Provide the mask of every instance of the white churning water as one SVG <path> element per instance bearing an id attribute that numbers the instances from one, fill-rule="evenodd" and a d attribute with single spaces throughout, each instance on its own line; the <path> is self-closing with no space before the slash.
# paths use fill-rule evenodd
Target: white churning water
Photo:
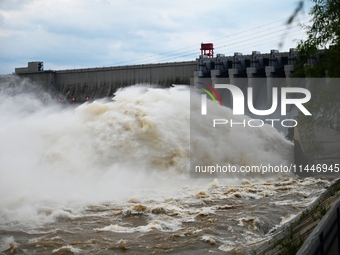
<path id="1" fill-rule="evenodd" d="M 197 235 L 197 242 L 217 243 L 216 250 L 233 250 L 238 237 L 248 244 L 260 239 L 271 229 L 289 217 L 314 199 L 329 182 L 309 179 L 307 183 L 301 180 L 297 181 L 293 175 L 245 175 L 235 174 L 230 178 L 215 180 L 202 178 L 194 179 L 189 177 L 190 145 L 190 123 L 192 144 L 197 144 L 193 158 L 206 158 L 210 163 L 222 159 L 226 164 L 241 165 L 255 165 L 264 163 L 279 164 L 290 164 L 292 160 L 292 144 L 274 129 L 268 126 L 263 128 L 219 129 L 212 133 L 210 127 L 201 120 L 200 116 L 190 115 L 190 92 L 188 87 L 180 86 L 164 89 L 136 85 L 119 90 L 113 100 L 100 100 L 76 106 L 67 106 L 53 103 L 48 94 L 43 93 L 28 81 L 9 76 L 0 80 L 0 225 L 1 249 L 11 242 L 20 247 L 25 246 L 25 242 L 15 243 L 16 236 L 7 235 L 6 231 L 25 228 L 25 233 L 46 235 L 58 229 L 65 232 L 72 224 L 65 228 L 65 219 L 72 221 L 88 216 L 106 219 L 107 212 L 112 213 L 108 222 L 91 226 L 88 233 L 118 233 L 177 232 L 179 236 Z M 218 210 L 236 209 L 229 220 L 234 220 L 236 224 L 225 227 L 229 232 L 246 227 L 251 233 L 242 232 L 230 239 L 219 236 L 218 231 L 207 232 L 204 225 L 195 225 L 189 230 L 183 225 L 197 222 L 197 217 L 211 217 Z M 295 204 L 298 199 L 303 204 L 280 214 L 276 222 L 268 223 L 259 216 L 242 215 L 243 202 L 261 199 L 265 197 L 273 197 L 268 203 L 274 207 Z M 76 253 L 85 247 L 72 247 L 65 237 L 56 250 L 54 245 L 51 253 L 61 248 Z M 220 106 L 215 114 L 232 117 L 231 110 Z M 121 223 L 128 215 L 143 216 L 137 222 Z M 279 197 L 276 183 L 289 186 Z M 289 191 L 294 185 L 297 196 L 287 199 Z M 191 98 L 193 107 L 199 107 L 199 97 Z M 38 241 L 27 236 L 27 245 Z M 263 222 L 267 230 L 257 231 Z M 128 241 L 123 241 L 116 245 L 122 248 Z M 208 199 L 221 202 L 209 204 Z M 286 201 L 276 206 L 275 201 Z"/>

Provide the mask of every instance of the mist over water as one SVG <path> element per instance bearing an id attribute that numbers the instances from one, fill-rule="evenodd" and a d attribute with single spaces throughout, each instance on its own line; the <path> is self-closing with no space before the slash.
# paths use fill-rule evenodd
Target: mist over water
<path id="1" fill-rule="evenodd" d="M 71 105 L 67 106 L 59 105 L 27 80 L 11 77 L 1 84 L 0 105 L 0 155 L 1 177 L 0 193 L 5 195 L 1 202 L 1 222 L 30 219 L 39 217 L 39 208 L 46 206 L 84 205 L 122 199 L 136 190 L 153 188 L 163 190 L 172 189 L 179 185 L 190 185 L 201 181 L 188 179 L 190 140 L 189 130 L 190 112 L 189 105 L 190 101 L 189 88 L 185 86 L 178 86 L 167 89 L 163 89 L 141 86 L 134 86 L 119 90 L 112 101 L 96 101 L 78 106 Z M 197 134 L 193 136 L 201 145 L 193 157 L 210 158 L 212 165 L 215 158 L 226 157 L 226 163 L 239 164 L 259 164 L 269 161 L 273 163 L 285 163 L 291 146 L 279 133 L 268 127 L 265 134 L 261 129 L 231 129 L 227 131 L 210 132 L 211 128 L 200 120 L 200 116 L 194 116 L 194 129 Z M 220 106 L 218 114 L 231 116 L 230 110 Z M 203 132 L 210 133 L 210 136 L 199 137 Z"/>
<path id="2" fill-rule="evenodd" d="M 190 89 L 186 86 L 177 86 L 165 89 L 137 85 L 118 90 L 113 100 L 100 100 L 76 106 L 60 104 L 53 101 L 48 94 L 41 92 L 38 87 L 26 80 L 8 75 L 0 79 L 0 225 L 5 229 L 15 229 L 20 226 L 32 227 L 57 221 L 61 218 L 75 219 L 83 214 L 86 207 L 113 204 L 121 206 L 124 216 L 131 203 L 144 203 L 143 212 L 153 211 L 156 206 L 162 213 L 177 211 L 177 215 L 183 215 L 183 222 L 192 222 L 191 213 L 200 213 L 194 207 L 185 213 L 184 208 L 200 204 L 201 195 L 208 196 L 210 187 L 229 187 L 246 183 L 261 182 L 271 179 L 285 178 L 292 179 L 293 175 L 232 174 L 232 178 L 225 178 L 216 180 L 203 178 L 190 178 L 189 170 L 190 156 L 190 143 L 195 144 L 193 160 L 205 158 L 213 164 L 217 160 L 221 160 L 227 164 L 240 165 L 253 165 L 265 163 L 280 164 L 289 164 L 292 160 L 292 143 L 285 140 L 284 136 L 269 126 L 263 128 L 217 129 L 211 133 L 211 127 L 197 114 L 190 111 L 190 99 L 193 106 L 199 108 L 199 96 L 190 98 Z M 115 225 L 96 227 L 97 231 L 135 232 L 155 229 L 173 231 L 180 229 L 181 221 L 173 218 L 167 221 L 163 218 L 156 222 L 146 222 L 143 226 L 125 227 Z M 231 110 L 220 106 L 215 115 L 232 117 Z M 257 199 L 269 195 L 264 191 L 253 198 Z M 212 213 L 216 209 L 204 209 L 208 215 Z M 246 197 L 253 196 L 238 189 Z M 228 194 L 221 191 L 221 198 Z M 177 201 L 169 204 L 170 199 Z M 175 227 L 163 227 L 170 225 Z"/>
<path id="3" fill-rule="evenodd" d="M 294 161 L 293 150 L 293 144 L 285 139 L 284 135 L 271 126 L 266 124 L 261 127 L 253 127 L 241 124 L 248 122 L 251 118 L 244 115 L 234 115 L 231 109 L 226 107 L 222 107 L 218 104 L 214 104 L 212 100 L 208 100 L 207 105 L 208 111 L 208 115 L 201 115 L 201 98 L 192 92 L 191 101 L 191 143 L 192 161 L 194 166 L 200 166 L 204 165 L 211 166 L 225 166 L 232 165 L 239 169 L 240 166 L 257 166 L 269 164 L 273 166 L 290 165 Z M 241 177 L 254 178 L 258 178 L 259 174 L 247 173 L 249 174 L 233 173 L 228 173 L 227 177 L 243 178 Z M 219 125 L 213 126 L 214 119 L 226 119 L 230 124 Z M 273 173 L 268 173 L 262 177 L 274 176 L 277 178 L 281 174 Z M 218 176 L 226 177 L 226 173 Z M 238 124 L 230 125 L 231 121 Z"/>
<path id="4" fill-rule="evenodd" d="M 117 200 L 139 188 L 149 188 L 167 185 L 158 183 L 163 180 L 171 186 L 168 176 L 185 174 L 188 162 L 189 131 L 188 126 L 189 110 L 186 106 L 188 99 L 185 94 L 177 91 L 152 90 L 148 93 L 146 87 L 137 87 L 118 92 L 114 102 L 97 101 L 77 107 L 71 106 L 57 105 L 49 98 L 48 103 L 44 102 L 48 95 L 25 93 L 31 88 L 34 92 L 34 86 L 27 81 L 11 78 L 9 82 L 1 84 L 0 105 L 1 118 L 0 129 L 0 151 L 1 179 L 0 192 L 5 195 L 1 202 L 1 223 L 13 220 L 24 220 L 40 216 L 35 214 L 40 207 L 47 206 L 70 205 L 98 203 L 108 200 Z M 172 104 L 176 104 L 178 108 L 174 108 Z M 188 112 L 182 112 L 186 107 Z"/>

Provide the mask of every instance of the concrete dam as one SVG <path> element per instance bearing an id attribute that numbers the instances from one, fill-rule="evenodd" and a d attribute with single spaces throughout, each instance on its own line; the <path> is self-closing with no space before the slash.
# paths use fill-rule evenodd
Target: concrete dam
<path id="1" fill-rule="evenodd" d="M 175 84 L 193 85 L 206 84 L 213 86 L 217 84 L 232 84 L 236 86 L 247 96 L 248 88 L 252 87 L 253 92 L 252 97 L 253 107 L 259 110 L 271 109 L 273 96 L 272 91 L 275 86 L 279 92 L 278 96 L 277 109 L 268 116 L 253 116 L 249 110 L 247 103 L 244 102 L 245 114 L 256 119 L 277 119 L 282 120 L 280 109 L 280 89 L 286 86 L 294 72 L 294 65 L 297 60 L 297 53 L 295 49 L 291 49 L 287 52 L 281 52 L 272 49 L 269 53 L 262 54 L 256 50 L 247 55 L 237 52 L 232 56 L 221 54 L 214 55 L 213 43 L 201 43 L 201 53 L 197 59 L 193 61 L 166 63 L 106 67 L 96 68 L 61 70 L 44 70 L 44 62 L 29 62 L 27 67 L 15 68 L 15 75 L 23 78 L 27 78 L 37 84 L 55 100 L 63 102 L 83 102 L 100 98 L 113 97 L 115 92 L 120 88 L 137 84 L 149 84 L 160 87 L 169 87 Z M 294 134 L 291 134 L 290 140 L 294 137 L 297 144 L 297 162 L 304 164 L 313 160 L 305 152 L 308 141 L 301 132 L 294 127 Z M 233 108 L 233 95 L 225 89 L 216 89 L 221 96 L 221 100 L 225 106 Z M 287 105 L 286 119 L 294 119 L 300 110 L 294 105 Z M 331 129 L 318 132 L 323 134 L 322 140 L 335 140 Z M 287 135 L 289 129 L 281 125 L 277 120 L 273 125 L 276 129 Z M 317 62 L 317 58 L 308 59 L 306 64 L 313 65 Z M 308 82 L 304 79 L 298 86 L 308 88 Z M 333 154 L 334 149 L 339 148 L 337 143 L 331 150 Z M 299 95 L 292 93 L 291 97 L 299 97 Z M 330 161 L 338 161 L 337 156 Z M 330 134 L 325 138 L 324 134 Z M 322 161 L 329 161 L 322 158 Z"/>
<path id="2" fill-rule="evenodd" d="M 112 97 L 115 91 L 122 87 L 138 84 L 148 83 L 149 84 L 156 84 L 162 87 L 168 87 L 172 84 L 188 84 L 196 66 L 195 60 L 190 62 L 171 63 L 159 64 L 139 65 L 125 66 L 94 68 L 53 71 L 55 70 L 43 70 L 43 62 L 29 62 L 27 68 L 15 68 L 15 74 L 21 77 L 26 77 L 42 86 L 44 90 L 50 93 L 53 97 L 57 97 L 60 100 L 76 101 L 81 102 L 91 99 L 95 99 L 107 97 Z"/>
<path id="3" fill-rule="evenodd" d="M 293 48 L 288 52 L 280 52 L 274 49 L 269 53 L 265 54 L 255 51 L 248 55 L 244 55 L 235 52 L 234 56 L 226 56 L 222 54 L 213 55 L 213 44 L 201 44 L 201 55 L 194 61 L 153 64 L 136 65 L 64 70 L 44 70 L 44 62 L 29 62 L 27 67 L 15 68 L 15 75 L 27 78 L 40 85 L 44 90 L 60 100 L 77 101 L 81 102 L 87 100 L 113 96 L 114 92 L 120 88 L 137 84 L 150 84 L 162 87 L 168 87 L 174 84 L 184 84 L 188 85 L 202 81 L 212 84 L 216 83 L 216 78 L 227 78 L 231 84 L 235 84 L 234 78 L 242 77 L 251 79 L 259 77 L 268 78 L 270 84 L 270 77 L 289 77 L 293 71 L 293 65 L 296 59 L 296 53 Z"/>
<path id="4" fill-rule="evenodd" d="M 63 102 L 80 102 L 113 96 L 116 91 L 120 88 L 137 84 L 150 84 L 154 86 L 167 87 L 177 84 L 191 85 L 206 84 L 213 86 L 217 84 L 233 84 L 242 90 L 243 94 L 247 95 L 249 86 L 253 88 L 253 104 L 256 109 L 263 110 L 270 108 L 272 104 L 272 90 L 275 86 L 278 90 L 286 86 L 286 80 L 290 78 L 294 70 L 294 64 L 297 58 L 295 49 L 291 49 L 287 52 L 281 52 L 274 50 L 265 54 L 255 51 L 248 55 L 237 52 L 232 56 L 221 54 L 214 55 L 213 43 L 201 43 L 201 55 L 194 61 L 168 63 L 122 66 L 66 70 L 44 70 L 43 62 L 29 62 L 27 67 L 15 68 L 15 74 L 21 77 L 25 77 L 37 83 L 56 100 Z M 232 108 L 233 102 L 231 93 L 225 90 L 218 90 L 223 100 L 223 105 Z M 277 110 L 269 116 L 265 116 L 261 119 L 282 119 L 279 100 Z M 289 119 L 293 119 L 298 114 L 297 107 L 287 106 Z M 275 123 L 274 127 L 287 134 L 287 128 Z M 247 105 L 245 102 L 245 114 L 251 116 Z"/>

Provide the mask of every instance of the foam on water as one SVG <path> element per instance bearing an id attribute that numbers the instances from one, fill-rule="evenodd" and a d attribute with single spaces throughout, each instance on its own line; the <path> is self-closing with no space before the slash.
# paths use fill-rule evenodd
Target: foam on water
<path id="1" fill-rule="evenodd" d="M 179 224 L 174 223 L 170 224 L 167 222 L 157 221 L 153 221 L 148 224 L 144 226 L 132 227 L 128 227 L 120 226 L 116 224 L 103 227 L 104 228 L 94 229 L 94 230 L 98 232 L 103 231 L 110 231 L 119 233 L 123 233 L 144 232 L 149 232 L 155 230 L 163 231 L 168 232 L 176 231 L 180 229 L 182 229 L 178 227 Z"/>
<path id="2" fill-rule="evenodd" d="M 72 208 L 72 215 L 78 215 L 84 206 L 98 204 L 108 201 L 124 201 L 132 197 L 143 200 L 143 196 L 155 199 L 192 192 L 196 194 L 203 187 L 209 187 L 211 180 L 189 178 L 190 134 L 190 92 L 188 87 L 184 86 L 162 89 L 143 86 L 134 86 L 119 90 L 112 101 L 100 100 L 74 107 L 66 107 L 53 103 L 47 94 L 42 92 L 28 81 L 12 77 L 1 80 L 0 89 L 0 193 L 2 197 L 0 201 L 0 224 L 6 224 L 15 220 L 21 222 L 48 222 L 67 214 L 67 208 Z M 205 124 L 200 122 L 200 116 L 193 116 L 191 125 L 196 127 L 191 138 L 201 145 L 193 156 L 200 158 L 207 157 L 212 163 L 216 159 L 224 158 L 226 163 L 241 165 L 268 163 L 279 164 L 290 162 L 292 144 L 272 128 L 268 127 L 257 129 L 230 129 L 226 132 L 217 130 L 208 138 L 200 136 L 211 129 Z M 241 184 L 244 178 L 258 178 L 258 176 L 243 176 L 236 175 L 234 180 L 220 180 L 225 183 Z M 216 114 L 222 116 L 231 117 L 232 111 L 221 106 Z M 179 190 L 185 185 L 190 188 L 186 190 Z M 201 213 L 212 213 L 208 210 Z M 49 103 L 44 103 L 48 99 Z"/>
<path id="3" fill-rule="evenodd" d="M 4 237 L 0 239 L 0 251 L 4 251 L 9 249 L 12 250 L 10 249 L 15 249 L 16 245 L 15 241 L 14 240 L 13 236 L 9 236 L 11 237 Z"/>

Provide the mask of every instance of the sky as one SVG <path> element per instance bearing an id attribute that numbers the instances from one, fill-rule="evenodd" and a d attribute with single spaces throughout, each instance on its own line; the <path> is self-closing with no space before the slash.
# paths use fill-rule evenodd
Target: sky
<path id="1" fill-rule="evenodd" d="M 255 51 L 267 54 L 272 49 L 283 51 L 296 47 L 296 40 L 305 39 L 305 33 L 300 24 L 308 24 L 310 18 L 308 14 L 311 4 L 308 0 L 305 0 L 304 12 L 300 13 L 295 23 L 290 26 L 285 24 L 297 5 L 298 0 L 212 0 L 69 0 L 0 0 L 0 74 L 8 74 L 13 73 L 16 67 L 26 67 L 29 61 L 44 61 L 44 70 L 56 70 L 127 65 L 171 62 L 192 61 L 199 57 L 201 43 L 214 43 L 214 52 L 231 56 L 236 52 L 240 52 L 245 55 Z M 280 42 L 284 45 L 279 47 Z"/>

